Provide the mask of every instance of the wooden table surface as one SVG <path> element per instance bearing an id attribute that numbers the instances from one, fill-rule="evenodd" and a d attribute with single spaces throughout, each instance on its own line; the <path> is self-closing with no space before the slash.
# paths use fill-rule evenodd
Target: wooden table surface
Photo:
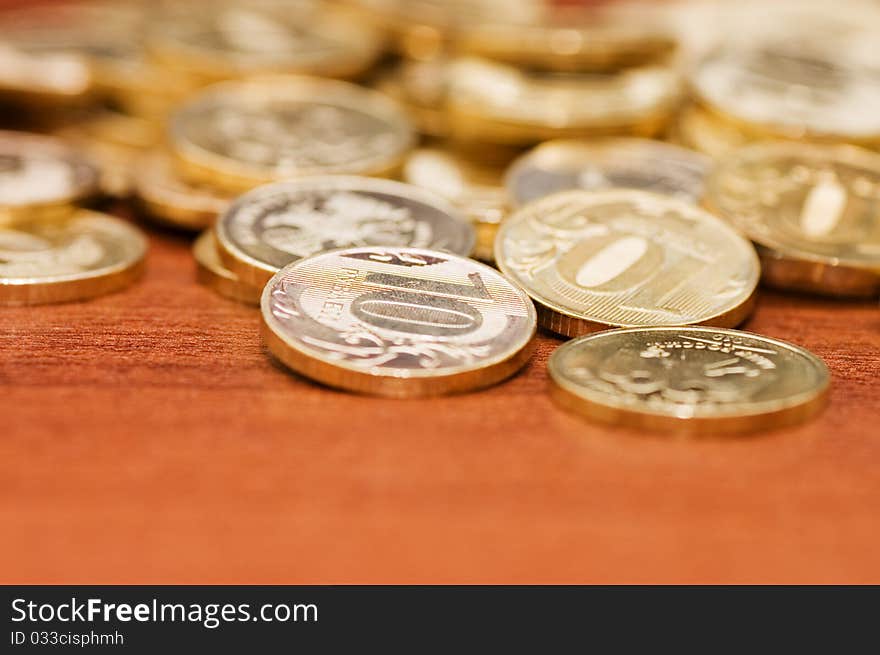
<path id="1" fill-rule="evenodd" d="M 560 341 L 542 334 L 535 359 L 518 377 L 487 391 L 442 399 L 397 401 L 360 397 L 319 387 L 276 367 L 260 348 L 258 310 L 230 302 L 196 284 L 187 238 L 152 230 L 146 278 L 125 292 L 84 303 L 0 310 L 0 526 L 0 583 L 469 583 L 880 582 L 880 355 L 880 310 L 876 303 L 839 302 L 765 292 L 747 329 L 802 344 L 825 359 L 834 375 L 830 406 L 819 418 L 801 427 L 747 437 L 684 439 L 599 427 L 556 408 L 547 395 L 546 358 Z"/>

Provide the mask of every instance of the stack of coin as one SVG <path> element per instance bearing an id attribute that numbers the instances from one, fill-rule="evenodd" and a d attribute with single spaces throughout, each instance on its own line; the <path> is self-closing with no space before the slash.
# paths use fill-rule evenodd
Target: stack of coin
<path id="1" fill-rule="evenodd" d="M 118 218 L 79 208 L 74 204 L 88 200 L 98 194 L 99 174 L 97 169 L 60 141 L 47 137 L 16 132 L 1 132 L 0 137 L 0 304 L 11 305 L 36 304 L 84 299 L 117 290 L 131 283 L 141 271 L 146 250 L 146 239 L 136 228 Z"/>

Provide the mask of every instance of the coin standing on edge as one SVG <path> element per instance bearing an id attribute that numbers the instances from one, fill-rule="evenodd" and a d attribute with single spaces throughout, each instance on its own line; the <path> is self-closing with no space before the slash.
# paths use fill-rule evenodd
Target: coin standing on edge
<path id="1" fill-rule="evenodd" d="M 379 93 L 349 83 L 326 79 L 295 76 L 268 76 L 217 84 L 203 91 L 172 115 L 169 125 L 172 147 L 182 173 L 190 179 L 239 192 L 284 178 L 326 174 L 387 175 L 397 171 L 414 141 L 414 133 L 405 113 L 394 101 Z"/>
<path id="2" fill-rule="evenodd" d="M 90 198 L 98 193 L 99 175 L 97 168 L 59 140 L 49 137 L 22 132 L 0 131 L 0 220 L 7 219 L 47 217 L 72 212 L 71 204 Z"/>
<path id="3" fill-rule="evenodd" d="M 473 227 L 459 211 L 441 197 L 414 186 L 395 181 L 353 176 L 319 176 L 262 186 L 238 198 L 217 222 L 216 231 L 221 261 L 245 283 L 261 287 L 281 268 L 297 260 L 331 249 L 371 245 L 430 248 L 467 256 L 473 250 L 475 238 Z"/>
<path id="4" fill-rule="evenodd" d="M 172 158 L 162 150 L 157 149 L 146 153 L 140 157 L 137 168 L 137 175 L 133 177 L 134 189 L 139 202 L 150 216 L 166 224 L 185 229 L 194 230 L 204 229 L 212 226 L 220 214 L 228 207 L 232 200 L 231 196 L 204 185 L 191 184 L 180 178 L 175 171 Z"/>
<path id="5" fill-rule="evenodd" d="M 430 396 L 468 391 L 492 385 L 516 373 L 530 358 L 536 326 L 535 310 L 527 295 L 495 270 L 466 258 L 442 252 L 417 248 L 365 247 L 328 252 L 304 259 L 282 269 L 265 287 L 261 302 L 264 338 L 270 352 L 292 370 L 326 385 L 362 393 L 393 397 Z"/>
<path id="6" fill-rule="evenodd" d="M 506 188 L 513 203 L 519 206 L 556 192 L 575 189 L 592 190 L 615 188 L 627 188 L 655 192 L 678 197 L 696 202 L 702 197 L 705 178 L 712 164 L 707 157 L 693 151 L 661 141 L 632 138 L 607 138 L 592 140 L 558 140 L 546 142 L 533 149 L 513 163 L 506 175 Z"/>
<path id="7" fill-rule="evenodd" d="M 111 216 L 84 210 L 79 210 L 69 218 L 53 220 L 39 219 L 18 221 L 0 228 L 0 305 L 27 305 L 81 300 L 116 291 L 128 285 L 141 274 L 147 249 L 147 241 L 144 235 L 131 224 Z"/>
<path id="8" fill-rule="evenodd" d="M 563 406 L 599 421 L 647 430 L 662 430 L 705 434 L 773 429 L 801 422 L 816 414 L 826 403 L 830 380 L 828 369 L 819 358 L 802 348 L 779 340 L 742 331 L 699 327 L 663 327 L 609 330 L 570 341 L 557 348 L 548 361 L 552 395 Z"/>
<path id="9" fill-rule="evenodd" d="M 214 233 L 210 229 L 203 232 L 195 241 L 193 245 L 193 255 L 197 265 L 197 278 L 200 283 L 212 289 L 221 296 L 249 305 L 259 305 L 262 292 L 262 288 L 245 284 L 232 272 L 223 266 L 218 254 Z"/>
<path id="10" fill-rule="evenodd" d="M 846 296 L 873 296 L 880 293 L 880 155 L 852 146 L 812 145 L 780 142 L 757 144 L 739 150 L 721 163 L 708 181 L 706 204 L 760 246 L 765 282 L 779 288 Z"/>
<path id="11" fill-rule="evenodd" d="M 499 269 L 522 286 L 538 305 L 540 325 L 554 332 L 572 337 L 607 327 L 627 327 L 700 324 L 731 327 L 743 322 L 753 309 L 760 268 L 754 247 L 720 219 L 688 202 L 667 196 L 635 190 L 579 191 L 560 192 L 524 206 L 502 224 L 494 245 Z"/>

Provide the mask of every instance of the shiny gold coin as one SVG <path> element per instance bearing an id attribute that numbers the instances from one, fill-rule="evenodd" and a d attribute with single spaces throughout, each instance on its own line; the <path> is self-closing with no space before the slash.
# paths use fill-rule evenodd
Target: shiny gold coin
<path id="1" fill-rule="evenodd" d="M 703 195 L 704 179 L 710 168 L 710 160 L 696 152 L 663 142 L 645 139 L 625 138 L 609 138 L 596 140 L 557 140 L 543 143 L 516 161 L 508 170 L 505 181 L 509 196 L 515 205 L 522 205 L 556 192 L 574 189 L 594 190 L 613 188 L 626 188 L 650 191 L 697 202 Z"/>
<path id="2" fill-rule="evenodd" d="M 148 242 L 143 234 L 131 224 L 108 215 L 84 210 L 79 210 L 68 218 L 49 220 L 44 219 L 22 220 L 0 227 L 0 305 L 29 305 L 80 300 L 116 291 L 130 284 L 142 271 Z"/>
<path id="3" fill-rule="evenodd" d="M 508 66 L 474 58 L 457 60 L 450 69 L 448 105 L 453 136 L 458 139 L 511 144 L 532 144 L 547 139 L 626 134 L 652 137 L 665 127 L 680 100 L 682 90 L 677 73 L 670 68 L 644 67 L 607 75 L 557 74 L 528 73 Z"/>
<path id="4" fill-rule="evenodd" d="M 708 182 L 706 203 L 755 242 L 777 253 L 767 281 L 779 286 L 836 295 L 874 295 L 880 286 L 880 155 L 851 146 L 833 146 L 786 143 L 765 143 L 746 147 L 720 163 Z M 785 265 L 793 260 L 800 263 L 797 268 Z M 781 269 L 790 268 L 788 275 Z"/>
<path id="5" fill-rule="evenodd" d="M 212 289 L 220 295 L 232 300 L 251 305 L 259 305 L 262 292 L 262 287 L 253 286 L 242 283 L 236 275 L 225 267 L 219 257 L 215 237 L 212 230 L 205 230 L 195 241 L 193 247 L 193 255 L 197 265 L 197 278 L 200 283 Z"/>
<path id="6" fill-rule="evenodd" d="M 184 173 L 191 179 L 239 191 L 280 179 L 307 175 L 336 173 L 378 175 L 394 173 L 415 140 L 410 124 L 398 105 L 381 94 L 347 83 L 323 79 L 291 76 L 275 76 L 223 83 L 207 89 L 174 114 L 171 120 L 172 145 Z"/>
<path id="7" fill-rule="evenodd" d="M 137 166 L 137 175 L 133 177 L 134 188 L 138 201 L 150 216 L 164 223 L 184 229 L 197 230 L 211 227 L 222 212 L 226 210 L 232 200 L 231 196 L 202 185 L 192 184 L 180 178 L 175 169 L 173 160 L 164 150 L 156 149 L 140 157 Z"/>
<path id="8" fill-rule="evenodd" d="M 318 254 L 285 267 L 265 287 L 261 302 L 264 338 L 270 352 L 294 371 L 327 385 L 362 393 L 395 397 L 427 396 L 463 392 L 491 385 L 511 376 L 530 358 L 535 330 L 535 309 L 525 293 L 491 268 L 460 256 L 419 248 L 363 247 Z"/>
<path id="9" fill-rule="evenodd" d="M 700 102 L 727 119 L 737 122 L 741 129 L 760 135 L 864 143 L 880 143 L 880 71 L 838 58 L 802 43 L 760 42 L 753 47 L 728 48 L 708 57 L 695 71 L 690 83 Z"/>
<path id="10" fill-rule="evenodd" d="M 71 212 L 70 204 L 90 198 L 98 192 L 98 172 L 94 165 L 80 156 L 62 141 L 50 137 L 20 132 L 0 131 L 0 225 L 5 220 L 28 217 L 54 216 Z"/>
<path id="11" fill-rule="evenodd" d="M 186 6 L 161 13 L 155 17 L 147 39 L 151 53 L 162 65 L 190 76 L 203 83 L 255 74 L 276 73 L 308 74 L 329 77 L 352 77 L 369 68 L 381 52 L 382 42 L 378 31 L 356 21 L 346 13 L 317 2 L 284 3 L 264 0 L 246 2 L 221 0 L 205 6 Z"/>
<path id="12" fill-rule="evenodd" d="M 474 229 L 460 212 L 441 197 L 408 184 L 387 180 L 350 176 L 321 176 L 288 181 L 260 187 L 238 198 L 218 220 L 216 230 L 220 256 L 225 265 L 247 284 L 262 286 L 281 268 L 295 261 L 327 250 L 365 245 L 421 247 L 447 251 L 466 256 L 474 249 Z"/>
<path id="13" fill-rule="evenodd" d="M 700 327 L 623 328 L 590 335 L 565 343 L 553 353 L 548 361 L 553 397 L 564 406 L 599 421 L 645 430 L 660 430 L 706 434 L 774 429 L 798 423 L 816 414 L 826 403 L 830 379 L 826 366 L 818 357 L 799 347 L 779 340 L 742 331 Z"/>
<path id="14" fill-rule="evenodd" d="M 444 197 L 451 202 L 471 220 L 476 230 L 476 244 L 473 254 L 475 258 L 492 263 L 494 259 L 494 239 L 498 225 L 504 218 L 509 210 L 506 192 L 502 184 L 503 168 L 478 164 L 465 158 L 451 149 L 423 148 L 412 152 L 404 167 L 403 178 L 408 183 L 427 189 Z"/>
<path id="15" fill-rule="evenodd" d="M 695 104 L 690 104 L 681 110 L 672 129 L 672 141 L 716 159 L 723 157 L 755 139 L 736 125 Z"/>
<path id="16" fill-rule="evenodd" d="M 754 247 L 718 218 L 688 202 L 668 196 L 633 190 L 565 191 L 537 200 L 514 213 L 501 225 L 494 248 L 499 269 L 521 285 L 538 304 L 540 325 L 565 336 L 576 336 L 609 326 L 623 327 L 704 324 L 728 327 L 741 323 L 752 310 L 760 269 Z"/>

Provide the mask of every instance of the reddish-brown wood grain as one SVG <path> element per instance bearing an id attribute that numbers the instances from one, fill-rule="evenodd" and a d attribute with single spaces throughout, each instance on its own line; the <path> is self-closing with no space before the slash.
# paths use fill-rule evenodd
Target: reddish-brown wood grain
<path id="1" fill-rule="evenodd" d="M 260 349 L 257 311 L 223 299 L 197 285 L 186 239 L 154 232 L 144 281 L 122 293 L 79 304 L 0 310 L 0 582 L 35 583 L 781 582 L 880 582 L 880 384 L 880 308 L 874 303 L 847 303 L 765 292 L 747 329 L 799 343 L 825 358 L 833 373 L 831 405 L 817 420 L 797 428 L 743 438 L 679 439 L 594 426 L 555 408 L 546 394 L 545 361 L 559 341 L 542 335 L 538 352 L 523 374 L 488 391 L 442 399 L 397 401 L 360 397 L 319 387 L 276 368 Z"/>

